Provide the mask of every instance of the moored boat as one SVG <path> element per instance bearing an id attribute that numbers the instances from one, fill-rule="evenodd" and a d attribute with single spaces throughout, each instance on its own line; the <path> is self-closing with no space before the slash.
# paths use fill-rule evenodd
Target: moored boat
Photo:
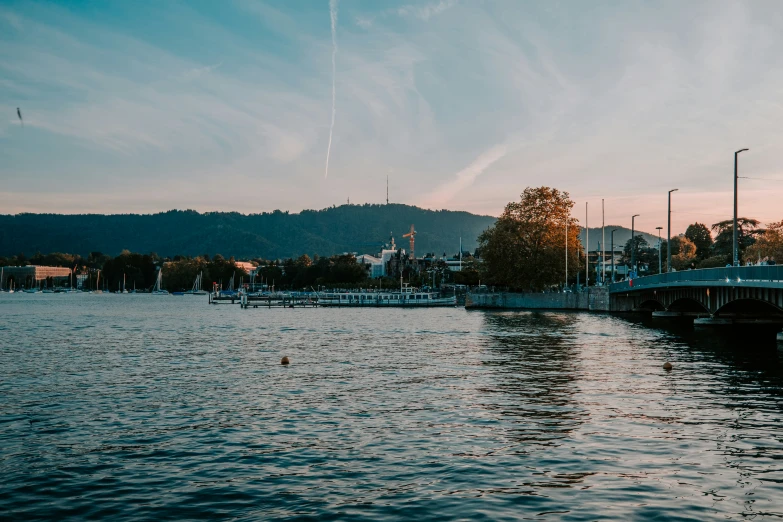
<path id="1" fill-rule="evenodd" d="M 422 291 L 416 288 L 405 285 L 398 291 L 391 291 L 387 292 L 381 291 L 336 292 L 318 293 L 318 306 L 347 307 L 434 307 L 453 306 L 457 304 L 456 296 L 443 296 L 437 292 Z"/>
<path id="2" fill-rule="evenodd" d="M 162 289 L 162 269 L 159 267 L 157 277 L 155 284 L 151 293 L 155 295 L 171 295 L 168 291 Z"/>
<path id="3" fill-rule="evenodd" d="M 207 295 L 207 292 L 202 289 L 202 284 L 203 272 L 198 274 L 194 282 L 194 284 L 191 290 L 184 292 L 184 294 L 193 295 Z"/>

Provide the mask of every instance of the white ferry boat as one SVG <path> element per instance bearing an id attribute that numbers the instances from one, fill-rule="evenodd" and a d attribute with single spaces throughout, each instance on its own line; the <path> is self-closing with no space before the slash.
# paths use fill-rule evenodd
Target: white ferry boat
<path id="1" fill-rule="evenodd" d="M 437 292 L 427 292 L 405 285 L 399 291 L 387 292 L 382 291 L 374 292 L 365 291 L 353 292 L 327 292 L 318 294 L 318 306 L 347 307 L 432 307 L 455 306 L 457 302 L 456 296 L 443 297 Z"/>

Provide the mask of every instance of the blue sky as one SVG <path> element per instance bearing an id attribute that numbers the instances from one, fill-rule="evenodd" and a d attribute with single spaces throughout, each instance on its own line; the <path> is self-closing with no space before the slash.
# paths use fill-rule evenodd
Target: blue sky
<path id="1" fill-rule="evenodd" d="M 673 223 L 679 232 L 692 221 L 711 223 L 731 216 L 733 151 L 747 146 L 752 150 L 741 155 L 741 175 L 783 180 L 783 11 L 777 1 L 632 2 L 441 0 L 414 2 L 337 0 L 333 48 L 329 0 L 189 2 L 6 2 L 0 3 L 0 115 L 0 212 L 151 212 L 177 208 L 254 212 L 328 207 L 334 204 L 384 201 L 387 175 L 392 201 L 496 215 L 527 186 L 550 185 L 570 192 L 577 203 L 574 215 L 583 220 L 585 200 L 590 203 L 590 226 L 600 224 L 601 197 L 605 199 L 607 222 L 630 226 L 630 215 L 638 212 L 637 227 L 649 231 L 666 224 L 666 191 L 675 187 Z M 740 213 L 768 221 L 783 219 L 783 181 L 741 180 Z M 326 159 L 332 113 L 332 85 L 335 117 L 327 177 Z M 18 122 L 16 106 L 22 109 L 25 127 Z"/>

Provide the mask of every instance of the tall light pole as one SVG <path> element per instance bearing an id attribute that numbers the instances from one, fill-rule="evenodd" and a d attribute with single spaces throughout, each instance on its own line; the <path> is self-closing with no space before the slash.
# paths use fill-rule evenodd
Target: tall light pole
<path id="1" fill-rule="evenodd" d="M 586 249 L 586 263 L 585 272 L 586 270 L 585 289 L 589 288 L 589 235 L 588 212 L 588 202 L 586 202 L 585 211 L 585 221 L 586 243 L 585 241 Z"/>
<path id="2" fill-rule="evenodd" d="M 631 256 L 632 254 L 631 264 L 632 272 L 636 273 L 635 272 L 635 252 L 636 248 L 635 241 L 635 217 L 640 216 L 638 214 L 632 216 L 632 224 L 631 247 Z"/>
<path id="3" fill-rule="evenodd" d="M 663 273 L 662 272 L 662 264 L 661 245 L 662 247 L 661 238 L 661 233 L 662 227 L 659 226 L 655 228 L 658 230 L 659 236 L 659 265 L 659 274 Z"/>
<path id="4" fill-rule="evenodd" d="M 618 229 L 613 229 L 610 234 L 611 240 L 611 253 L 612 263 L 611 282 L 614 283 L 615 281 L 615 269 L 614 248 L 613 236 L 614 232 Z"/>
<path id="5" fill-rule="evenodd" d="M 605 284 L 605 220 L 604 199 L 602 199 L 602 228 L 601 251 L 601 270 L 600 268 L 601 285 Z"/>
<path id="6" fill-rule="evenodd" d="M 671 255 L 672 250 L 671 245 L 671 193 L 679 189 L 673 189 L 668 192 L 668 218 L 667 241 L 667 272 L 672 272 L 671 261 Z"/>
<path id="7" fill-rule="evenodd" d="M 570 211 L 566 216 L 565 223 L 565 285 L 564 289 L 568 289 L 568 281 L 567 283 L 568 277 L 568 222 L 570 215 Z"/>
<path id="8" fill-rule="evenodd" d="M 745 148 L 739 150 L 734 153 L 734 201 L 733 224 L 733 266 L 738 266 L 738 226 L 737 219 L 738 199 L 737 195 L 738 183 L 738 154 L 749 149 Z"/>

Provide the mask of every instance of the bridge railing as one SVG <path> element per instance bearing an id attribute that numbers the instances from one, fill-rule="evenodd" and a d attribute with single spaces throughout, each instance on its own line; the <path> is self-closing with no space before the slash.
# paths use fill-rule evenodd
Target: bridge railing
<path id="1" fill-rule="evenodd" d="M 626 281 L 609 284 L 609 292 L 617 292 L 652 287 L 665 286 L 671 284 L 693 282 L 705 283 L 713 281 L 717 283 L 735 283 L 745 281 L 760 281 L 783 282 L 783 265 L 766 266 L 731 267 L 688 270 L 635 278 L 631 281 Z"/>

